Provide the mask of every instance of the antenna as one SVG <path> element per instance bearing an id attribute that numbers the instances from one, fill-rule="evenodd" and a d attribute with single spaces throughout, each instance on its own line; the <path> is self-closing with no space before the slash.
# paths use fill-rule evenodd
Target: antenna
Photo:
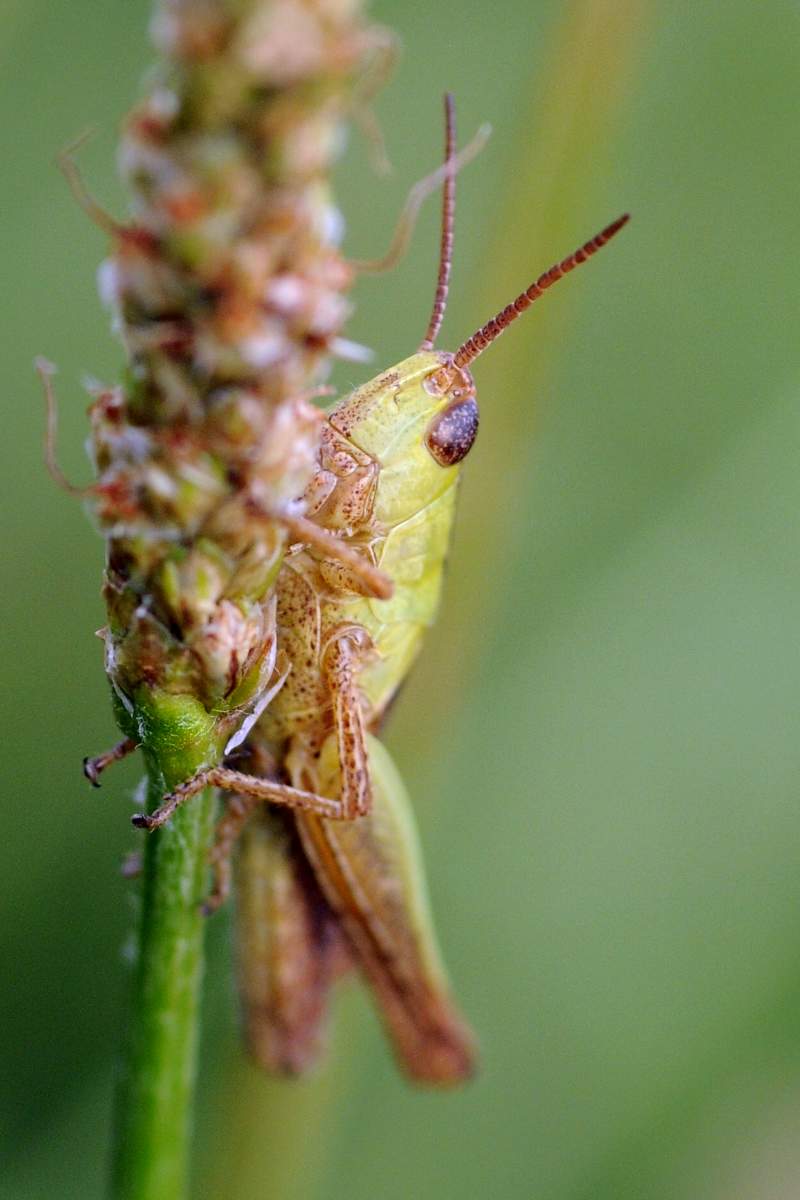
<path id="1" fill-rule="evenodd" d="M 439 267 L 434 303 L 425 336 L 419 347 L 420 351 L 432 350 L 441 327 L 445 311 L 451 273 L 454 229 L 456 176 L 455 149 L 456 137 L 455 104 L 453 94 L 448 92 L 444 95 L 445 117 L 445 158 L 446 176 L 443 189 Z"/>
<path id="2" fill-rule="evenodd" d="M 462 344 L 454 355 L 454 365 L 460 368 L 466 367 L 476 358 L 518 317 L 551 286 L 576 267 L 586 261 L 611 239 L 630 220 L 627 212 L 618 218 L 580 248 L 544 273 L 525 291 Z"/>

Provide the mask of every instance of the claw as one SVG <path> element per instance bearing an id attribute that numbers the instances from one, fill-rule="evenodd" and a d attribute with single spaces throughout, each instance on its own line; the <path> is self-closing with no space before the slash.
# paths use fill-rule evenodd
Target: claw
<path id="1" fill-rule="evenodd" d="M 97 758 L 88 757 L 84 757 L 83 762 L 83 774 L 89 781 L 93 787 L 100 788 L 101 786 L 99 779 L 100 772 L 97 766 Z"/>
<path id="2" fill-rule="evenodd" d="M 131 822 L 134 827 L 148 831 L 151 831 L 159 827 L 165 821 L 158 819 L 157 814 L 136 813 L 131 818 Z"/>
<path id="3" fill-rule="evenodd" d="M 125 758 L 137 748 L 137 743 L 131 738 L 124 738 L 109 750 L 96 756 L 87 757 L 83 758 L 83 773 L 95 789 L 100 787 L 99 777 L 110 765 Z"/>

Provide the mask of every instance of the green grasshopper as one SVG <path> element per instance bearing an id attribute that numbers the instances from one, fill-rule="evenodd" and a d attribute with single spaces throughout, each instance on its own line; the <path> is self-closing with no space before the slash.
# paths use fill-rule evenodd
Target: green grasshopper
<path id="1" fill-rule="evenodd" d="M 316 473 L 302 500 L 298 539 L 286 557 L 277 585 L 277 640 L 289 668 L 282 686 L 257 724 L 257 738 L 270 757 L 258 776 L 221 767 L 203 771 L 173 792 L 155 813 L 136 815 L 134 824 L 150 830 L 164 823 L 179 804 L 209 785 L 248 799 L 230 814 L 216 851 L 220 861 L 256 801 L 293 808 L 293 823 L 320 890 L 345 936 L 348 949 L 374 990 L 400 1062 L 413 1079 L 440 1084 L 454 1083 L 472 1072 L 472 1038 L 451 1001 L 431 927 L 408 798 L 389 755 L 375 736 L 436 615 L 461 466 L 478 432 L 478 405 L 469 365 L 502 331 L 560 278 L 585 261 L 619 231 L 629 218 L 623 216 L 548 271 L 451 354 L 434 350 L 449 283 L 454 172 L 445 187 L 441 258 L 435 303 L 426 335 L 417 353 L 355 391 L 334 407 L 325 422 Z M 263 1057 L 290 1070 L 306 1061 L 302 1042 L 315 1043 L 317 1022 L 306 1014 L 292 1030 L 274 980 L 259 983 L 249 976 L 244 953 L 245 1004 L 252 1044 L 256 1027 L 279 1038 L 277 1026 L 286 1019 L 283 1056 L 273 1048 Z M 393 596 L 381 599 L 333 546 L 340 541 L 395 584 Z M 252 837 L 270 846 L 266 823 L 285 820 L 273 814 L 257 820 Z M 310 985 L 318 1001 L 335 973 L 333 968 Z M 302 903 L 319 914 L 327 910 L 301 885 Z M 253 925 L 243 912 L 244 942 L 252 941 Z M 298 921 L 299 901 L 281 910 Z M 452 162 L 452 120 L 448 128 L 448 162 Z M 254 849 L 245 839 L 243 857 Z M 297 963 L 294 974 L 309 979 Z"/>
<path id="2" fill-rule="evenodd" d="M 157 829 L 183 801 L 210 785 L 230 795 L 215 849 L 218 883 L 209 907 L 215 907 L 227 890 L 229 850 L 253 808 L 260 801 L 270 802 L 246 827 L 239 853 L 240 978 L 250 1044 L 267 1067 L 291 1072 L 303 1069 L 315 1056 L 327 988 L 347 960 L 354 958 L 374 990 L 400 1062 L 415 1080 L 452 1083 L 471 1073 L 472 1037 L 452 1004 L 432 931 L 408 798 L 388 753 L 375 736 L 436 615 L 461 466 L 478 432 L 478 406 L 469 365 L 501 332 L 562 276 L 589 258 L 626 223 L 624 215 L 547 272 L 451 354 L 433 350 L 444 313 L 451 265 L 455 170 L 452 102 L 448 102 L 447 148 L 440 263 L 433 311 L 419 352 L 342 399 L 326 417 L 315 476 L 300 503 L 281 515 L 295 540 L 282 567 L 277 586 L 277 631 L 281 662 L 273 697 L 257 728 L 258 775 L 216 766 L 199 773 L 173 792 L 155 812 L 132 818 L 139 828 Z M 304 859 L 314 867 L 310 881 Z"/>

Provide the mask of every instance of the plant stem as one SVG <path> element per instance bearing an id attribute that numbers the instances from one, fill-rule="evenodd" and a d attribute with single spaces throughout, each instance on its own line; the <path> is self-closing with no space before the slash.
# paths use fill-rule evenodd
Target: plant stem
<path id="1" fill-rule="evenodd" d="M 132 196 L 130 220 L 120 222 L 99 210 L 67 155 L 64 161 L 76 196 L 112 241 L 101 271 L 101 291 L 126 346 L 127 370 L 120 386 L 92 388 L 91 449 L 97 477 L 91 490 L 95 518 L 106 538 L 104 654 L 121 730 L 145 752 L 151 806 L 197 770 L 220 762 L 233 734 L 257 712 L 274 679 L 277 651 L 273 592 L 288 537 L 285 523 L 268 517 L 302 495 L 313 473 L 319 442 L 319 418 L 299 397 L 321 379 L 340 343 L 354 271 L 339 249 L 341 223 L 328 180 L 351 113 L 364 110 L 391 57 L 391 37 L 364 22 L 361 0 L 156 0 L 151 30 L 160 62 L 123 127 L 119 164 Z M 141 915 L 114 1155 L 113 1194 L 116 1200 L 176 1200 L 184 1194 L 196 1049 L 203 932 L 199 907 L 212 831 L 213 799 L 196 798 L 147 841 Z"/>
<path id="2" fill-rule="evenodd" d="M 214 832 L 215 797 L 210 789 L 179 808 L 167 826 L 146 837 L 139 932 L 124 1062 L 117 1103 L 112 1186 L 113 1200 L 180 1200 L 186 1192 L 203 965 L 204 920 L 199 909 L 207 883 L 207 859 Z M 164 722 L 158 731 L 163 753 L 148 750 L 148 809 L 157 806 L 165 792 L 190 775 L 214 754 L 213 738 L 185 721 Z"/>

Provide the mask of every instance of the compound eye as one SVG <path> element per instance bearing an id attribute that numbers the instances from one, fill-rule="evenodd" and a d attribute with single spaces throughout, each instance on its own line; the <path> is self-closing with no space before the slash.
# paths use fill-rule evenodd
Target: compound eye
<path id="1" fill-rule="evenodd" d="M 425 434 L 425 444 L 434 459 L 443 467 L 453 466 L 461 462 L 471 449 L 477 434 L 479 423 L 479 411 L 474 395 L 463 399 L 455 400 L 432 420 Z"/>

